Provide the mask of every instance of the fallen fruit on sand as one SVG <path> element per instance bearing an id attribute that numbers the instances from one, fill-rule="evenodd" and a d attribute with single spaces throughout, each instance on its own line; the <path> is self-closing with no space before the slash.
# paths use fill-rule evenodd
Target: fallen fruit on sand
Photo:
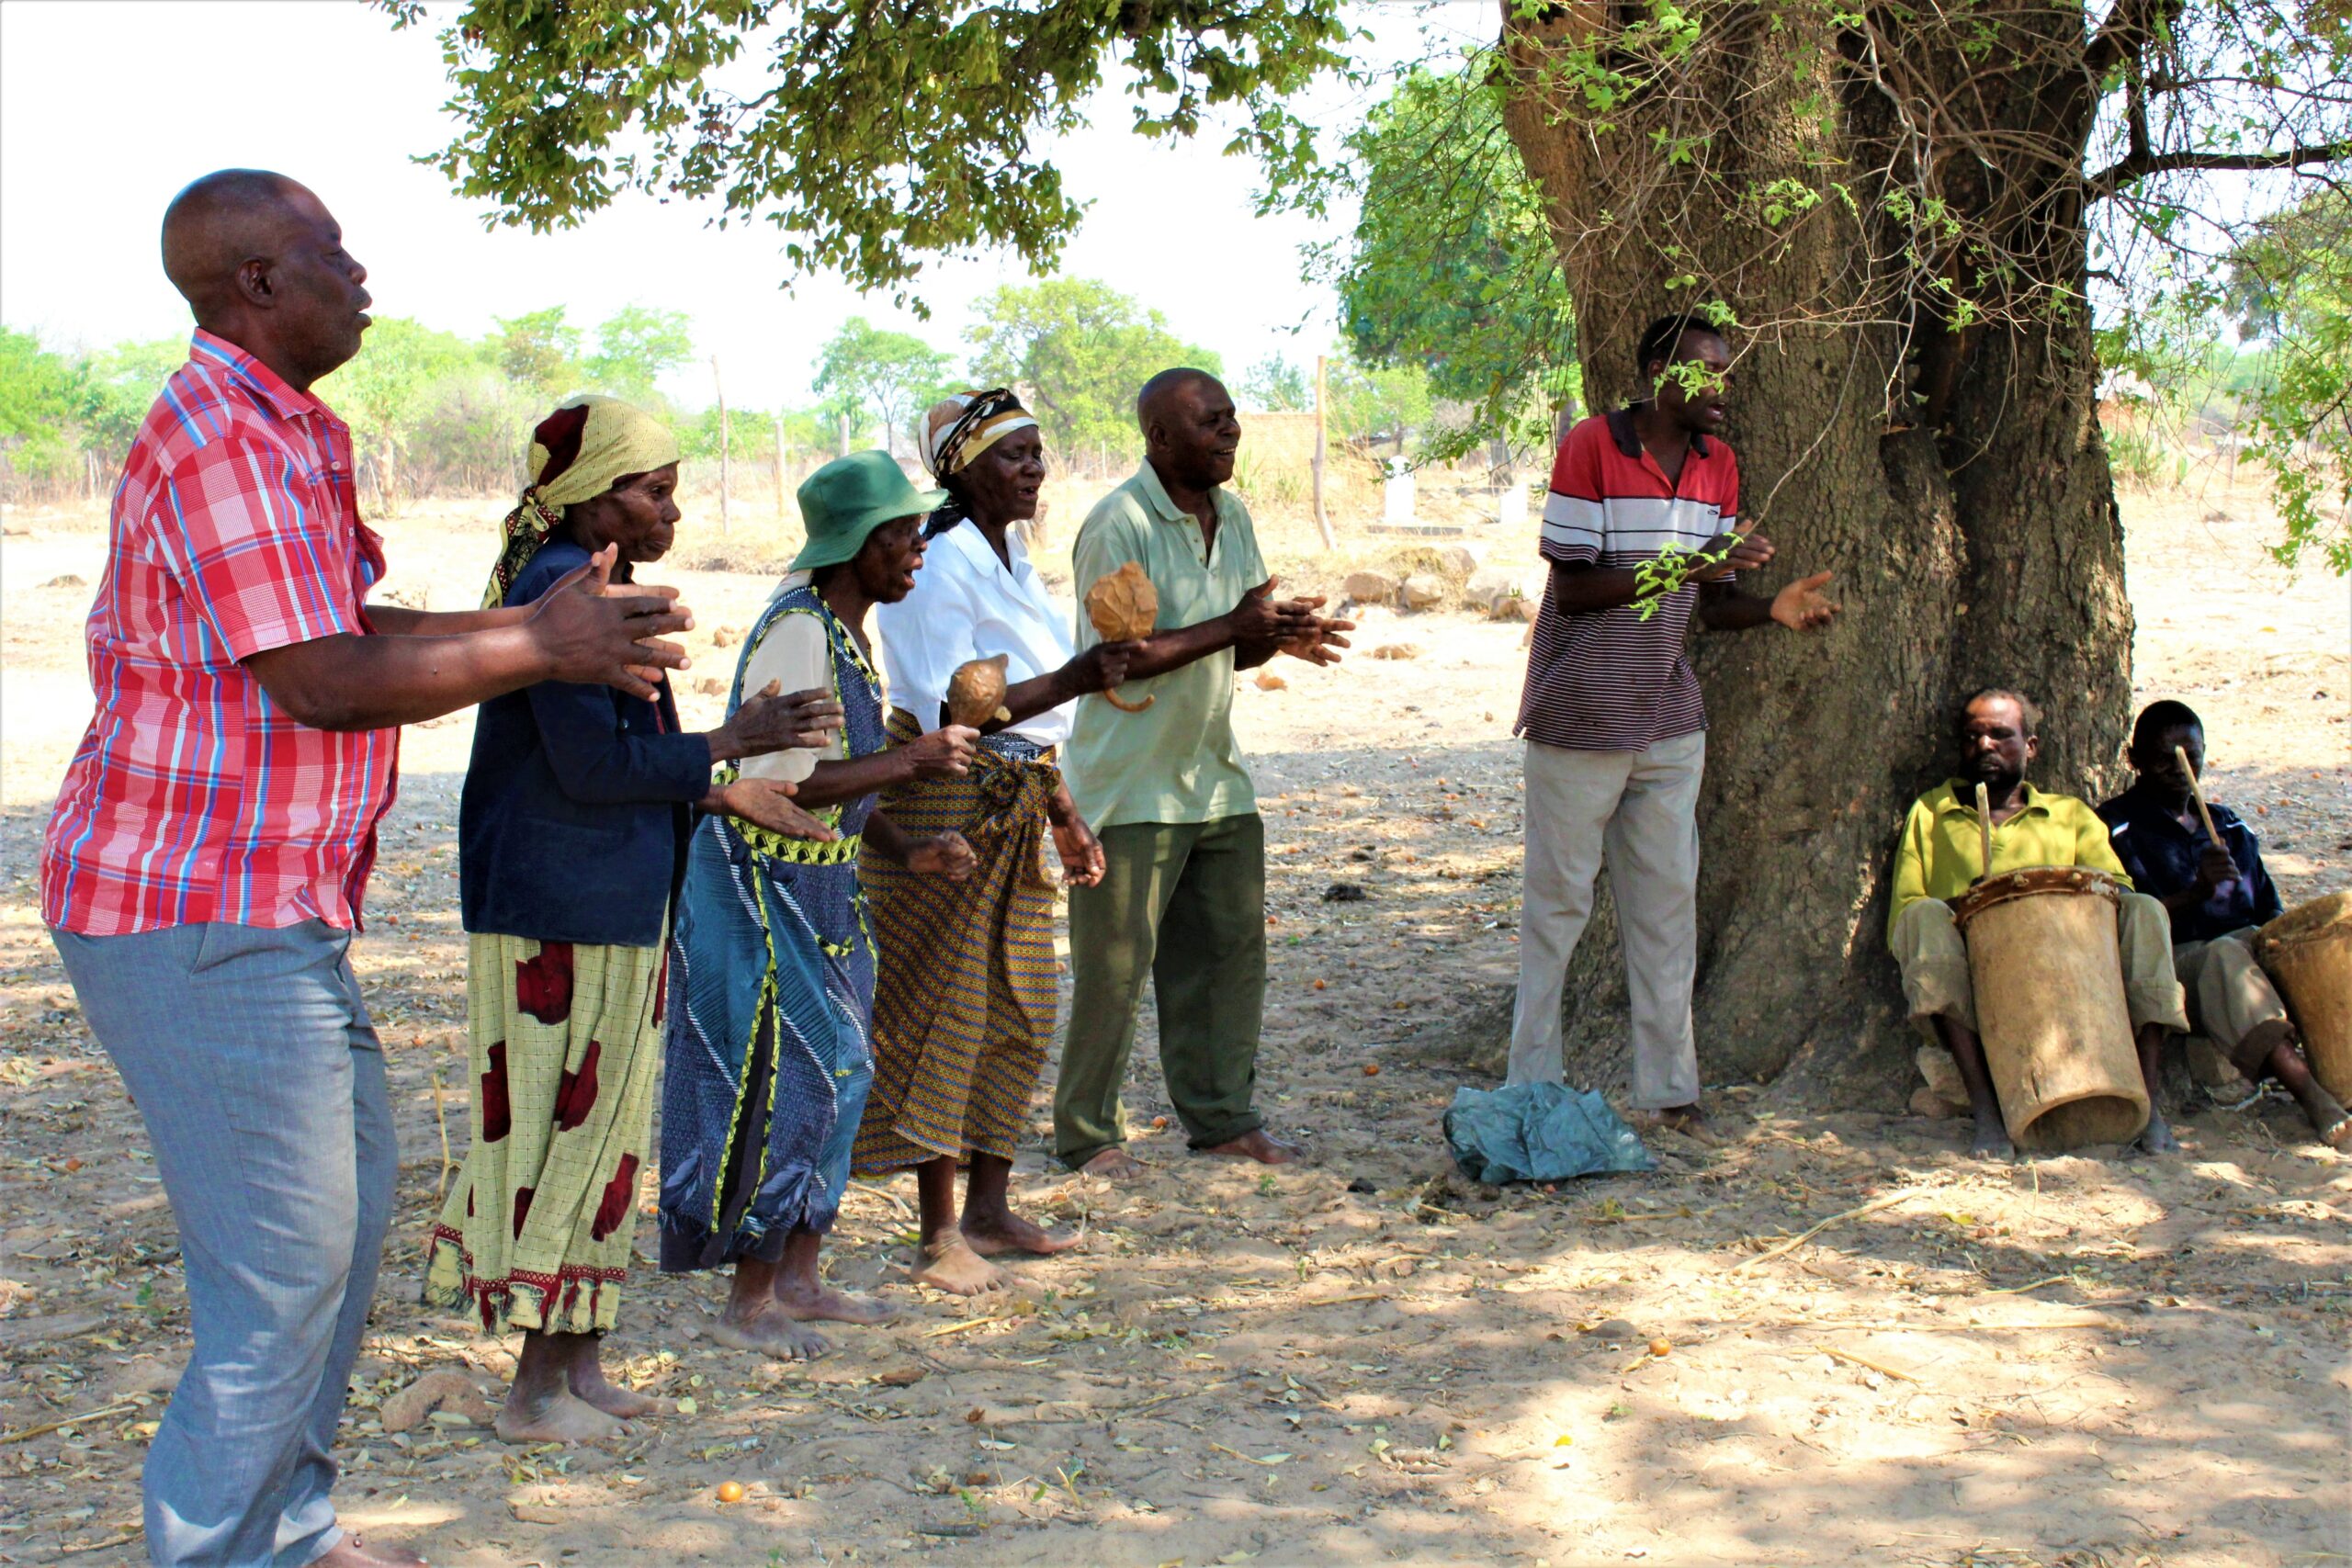
<path id="1" fill-rule="evenodd" d="M 746 1495 L 746 1487 L 739 1481 L 729 1481 L 719 1484 L 716 1491 L 717 1500 L 722 1504 L 732 1504 L 741 1501 Z"/>
<path id="2" fill-rule="evenodd" d="M 1115 571 L 1099 578 L 1085 592 L 1084 603 L 1090 622 L 1103 641 L 1125 641 L 1149 637 L 1155 627 L 1159 606 L 1158 592 L 1139 562 L 1126 561 Z M 1129 703 L 1108 689 L 1102 694 L 1105 701 L 1124 712 L 1136 713 L 1149 707 L 1157 698 L 1148 694 L 1140 703 Z"/>
<path id="3" fill-rule="evenodd" d="M 1381 1070 L 1379 1065 L 1375 1063 L 1366 1063 L 1363 1069 L 1364 1075 L 1368 1077 L 1377 1077 Z"/>
<path id="4" fill-rule="evenodd" d="M 1664 1337 L 1657 1337 L 1650 1340 L 1648 1346 L 1649 1354 L 1654 1357 L 1664 1357 L 1669 1354 L 1672 1348 L 1669 1341 Z"/>
<path id="5" fill-rule="evenodd" d="M 1319 991 L 1326 988 L 1326 981 L 1319 978 L 1313 981 L 1313 988 Z"/>
<path id="6" fill-rule="evenodd" d="M 1009 722 L 1012 715 L 1002 705 L 1007 687 L 1008 654 L 1001 654 L 970 660 L 961 665 L 950 675 L 945 694 L 950 718 L 956 725 L 976 728 L 990 721 Z"/>

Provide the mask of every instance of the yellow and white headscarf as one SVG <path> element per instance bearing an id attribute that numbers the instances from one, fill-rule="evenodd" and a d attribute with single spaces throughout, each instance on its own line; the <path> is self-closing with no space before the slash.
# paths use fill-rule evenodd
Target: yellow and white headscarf
<path id="1" fill-rule="evenodd" d="M 946 488 L 946 479 L 1000 440 L 1019 430 L 1037 427 L 1037 422 L 1021 404 L 1016 394 L 1007 388 L 954 394 L 933 405 L 924 416 L 918 433 L 919 446 L 935 482 Z M 937 537 L 968 515 L 966 505 L 951 491 L 948 501 L 933 513 L 924 530 L 925 538 Z"/>
<path id="2" fill-rule="evenodd" d="M 964 467 L 996 442 L 1018 430 L 1036 427 L 1037 423 L 1009 388 L 980 391 L 966 391 L 943 400 L 927 411 L 921 436 L 926 464 L 935 479 L 941 480 Z"/>
<path id="3" fill-rule="evenodd" d="M 608 492 L 622 477 L 650 472 L 680 460 L 680 450 L 673 433 L 654 416 L 619 399 L 588 394 L 564 404 L 535 428 L 527 461 L 534 480 L 503 521 L 502 547 L 481 602 L 485 609 L 499 606 L 526 565 L 563 520 L 566 507 Z"/>

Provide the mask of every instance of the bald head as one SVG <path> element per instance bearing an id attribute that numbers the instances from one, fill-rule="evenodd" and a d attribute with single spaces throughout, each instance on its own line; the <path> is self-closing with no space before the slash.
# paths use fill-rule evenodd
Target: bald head
<path id="1" fill-rule="evenodd" d="M 184 188 L 168 206 L 162 228 L 162 257 L 166 276 L 189 303 L 198 325 L 251 352 L 299 389 L 356 355 L 366 324 L 365 270 L 344 250 L 340 228 L 317 197 L 299 183 L 271 171 L 229 168 L 207 175 Z"/>
<path id="2" fill-rule="evenodd" d="M 1156 419 L 1166 419 L 1176 395 L 1190 389 L 1208 387 L 1222 392 L 1223 389 L 1217 378 L 1206 371 L 1187 367 L 1174 367 L 1157 373 L 1145 383 L 1137 394 L 1136 407 L 1139 429 L 1148 436 Z"/>
<path id="3" fill-rule="evenodd" d="M 1227 482 L 1231 478 L 1241 431 L 1231 396 L 1216 377 L 1197 368 L 1181 367 L 1165 370 L 1148 379 L 1137 398 L 1138 422 L 1147 443 L 1147 456 L 1164 481 L 1197 493 Z"/>

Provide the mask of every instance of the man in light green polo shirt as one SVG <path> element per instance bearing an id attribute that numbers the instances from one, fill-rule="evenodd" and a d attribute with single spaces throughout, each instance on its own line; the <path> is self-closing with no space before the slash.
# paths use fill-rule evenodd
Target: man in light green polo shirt
<path id="1" fill-rule="evenodd" d="M 1130 560 L 1140 564 L 1159 594 L 1158 629 L 1141 643 L 1119 694 L 1130 705 L 1150 696 L 1146 711 L 1124 712 L 1097 694 L 1082 698 L 1061 765 L 1072 795 L 1102 840 L 1107 869 L 1098 886 L 1071 888 L 1070 926 L 1075 997 L 1055 1099 L 1057 1154 L 1071 1168 L 1119 1179 L 1143 1168 L 1123 1147 L 1126 1128 L 1120 1097 L 1146 978 L 1156 986 L 1163 1075 L 1193 1149 L 1279 1165 L 1296 1152 L 1266 1134 L 1252 1103 L 1265 981 L 1264 837 L 1251 781 L 1230 727 L 1235 674 L 1286 651 L 1317 663 L 1335 662 L 1351 624 L 1317 616 L 1321 600 L 1275 601 L 1245 506 L 1228 490 L 1240 428 L 1227 390 L 1206 372 L 1178 368 L 1153 377 L 1137 398 L 1148 457 L 1138 472 L 1092 508 L 1073 547 L 1079 592 Z M 1080 651 L 1099 639 L 1081 608 L 1075 634 Z"/>

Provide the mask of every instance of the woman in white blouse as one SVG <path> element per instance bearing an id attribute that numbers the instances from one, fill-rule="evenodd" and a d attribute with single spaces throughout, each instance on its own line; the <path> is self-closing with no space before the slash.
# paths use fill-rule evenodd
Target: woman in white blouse
<path id="1" fill-rule="evenodd" d="M 909 598 L 877 609 L 893 740 L 904 745 L 945 725 L 949 677 L 967 660 L 1007 655 L 1005 718 L 985 724 L 967 775 L 914 781 L 883 795 L 887 815 L 910 836 L 959 832 L 978 858 L 976 871 L 957 884 L 909 874 L 906 866 L 870 850 L 860 863 L 880 958 L 874 1022 L 876 1075 L 853 1156 L 860 1175 L 916 1168 L 922 1214 L 916 1280 L 967 1296 L 1004 1287 L 991 1256 L 1058 1253 L 1075 1243 L 1016 1215 L 1008 1203 L 1009 1172 L 1057 1021 L 1057 987 L 1051 917 L 1056 888 L 1043 859 L 1049 840 L 1071 885 L 1092 885 L 1103 873 L 1102 849 L 1075 807 L 1054 761 L 1078 697 L 1119 684 L 1136 643 L 1104 643 L 1073 658 L 1067 616 L 1055 607 L 1014 527 L 1035 515 L 1046 469 L 1039 428 L 1009 389 L 952 397 L 930 410 L 920 435 L 932 474 L 951 498 L 929 521 L 927 563 Z M 955 1176 L 966 1161 L 970 1174 L 959 1211 Z"/>

